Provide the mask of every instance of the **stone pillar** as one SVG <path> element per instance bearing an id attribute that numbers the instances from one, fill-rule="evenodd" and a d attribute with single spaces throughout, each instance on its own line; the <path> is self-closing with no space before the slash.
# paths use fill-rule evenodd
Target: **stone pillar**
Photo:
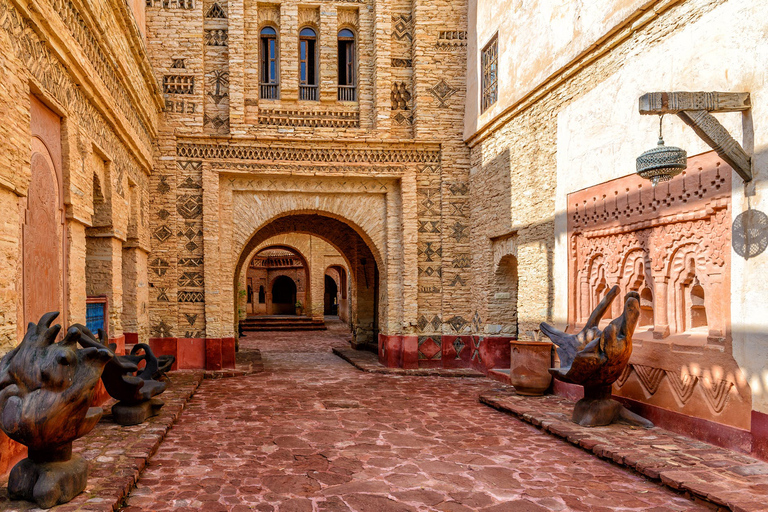
<path id="1" fill-rule="evenodd" d="M 668 337 L 670 333 L 668 315 L 668 279 L 664 276 L 654 276 L 654 324 L 653 335 L 654 339 L 662 339 Z"/>
<path id="2" fill-rule="evenodd" d="M 310 281 L 305 288 L 307 292 L 307 303 L 305 306 L 305 314 L 315 319 L 323 320 L 324 316 L 324 290 L 325 286 L 324 279 L 325 272 L 324 263 L 324 253 L 318 245 L 316 237 L 310 237 L 309 242 L 310 252 L 304 256 L 308 259 Z"/>
<path id="3" fill-rule="evenodd" d="M 109 336 L 110 340 L 122 339 L 123 331 L 122 320 L 123 298 L 122 263 L 123 242 L 119 239 L 112 236 L 86 236 L 86 292 L 88 296 L 106 296 L 108 300 L 109 320 Z"/>
<path id="4" fill-rule="evenodd" d="M 296 4 L 290 5 L 282 4 L 280 15 L 280 30 L 281 36 L 278 38 L 280 46 L 280 77 L 281 87 L 280 96 L 283 101 L 288 100 L 296 101 L 298 98 L 299 78 L 298 59 L 298 7 Z"/>
<path id="5" fill-rule="evenodd" d="M 319 72 L 320 98 L 321 102 L 326 102 L 335 103 L 337 99 L 338 66 L 337 37 L 337 11 L 335 6 L 323 7 L 328 10 L 320 9 L 320 30 L 318 35 L 319 53 Z"/>
<path id="6" fill-rule="evenodd" d="M 87 295 L 86 286 L 86 263 L 87 259 L 86 250 L 86 225 L 76 219 L 69 217 L 66 222 L 67 254 L 68 258 L 66 272 L 66 277 L 68 285 L 68 323 L 80 323 L 86 325 L 86 303 L 85 299 Z"/>
<path id="7" fill-rule="evenodd" d="M 149 293 L 147 281 L 147 264 L 148 256 L 146 251 L 138 247 L 125 246 L 123 250 L 122 278 L 123 282 L 123 301 L 122 324 L 127 343 L 147 342 L 149 334 L 148 321 L 148 309 Z"/>

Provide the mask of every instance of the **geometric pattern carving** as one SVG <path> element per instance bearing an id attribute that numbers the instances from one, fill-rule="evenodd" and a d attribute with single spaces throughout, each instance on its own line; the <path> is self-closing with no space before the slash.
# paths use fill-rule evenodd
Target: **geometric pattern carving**
<path id="1" fill-rule="evenodd" d="M 260 109 L 259 114 L 259 125 L 282 126 L 309 127 L 352 128 L 359 127 L 360 120 L 358 111 L 337 111 L 319 112 L 296 110 Z"/>
<path id="2" fill-rule="evenodd" d="M 177 297 L 179 302 L 188 303 L 200 303 L 205 302 L 204 297 L 204 292 L 200 291 L 178 291 Z"/>
<path id="3" fill-rule="evenodd" d="M 177 143 L 177 156 L 182 158 L 199 159 L 213 159 L 306 162 L 379 164 L 386 163 L 427 163 L 440 164 L 440 151 L 435 149 L 395 149 L 317 148 L 295 148 L 274 146 L 244 145 L 232 145 L 225 143 L 210 144 L 206 143 L 182 143 Z"/>
<path id="4" fill-rule="evenodd" d="M 403 82 L 393 82 L 391 89 L 391 110 L 410 110 L 410 103 L 412 96 L 408 90 L 408 86 Z"/>
<path id="5" fill-rule="evenodd" d="M 735 383 L 724 380 L 719 380 L 714 382 L 706 378 L 700 379 L 701 387 L 703 390 L 708 403 L 717 414 L 722 412 L 728 400 L 731 389 Z"/>
<path id="6" fill-rule="evenodd" d="M 171 326 L 167 324 L 163 319 L 158 324 L 154 325 L 151 330 L 153 337 L 164 338 L 171 336 Z"/>
<path id="7" fill-rule="evenodd" d="M 681 375 L 680 372 L 666 371 L 667 378 L 673 390 L 674 395 L 682 405 L 685 405 L 691 397 L 695 388 L 698 378 L 698 377 L 687 373 Z"/>
<path id="8" fill-rule="evenodd" d="M 205 15 L 205 19 L 223 19 L 227 18 L 226 14 L 224 10 L 218 2 L 215 2 L 209 9 Z"/>
<path id="9" fill-rule="evenodd" d="M 441 256 L 442 252 L 442 248 L 438 244 L 438 242 L 420 242 L 418 248 L 418 256 L 424 256 L 426 262 L 431 262 L 435 261 L 435 256 Z M 435 247 L 432 247 L 434 243 Z"/>
<path id="10" fill-rule="evenodd" d="M 462 331 L 470 323 L 461 316 L 455 316 L 450 319 L 447 322 L 457 333 Z"/>
<path id="11" fill-rule="evenodd" d="M 209 46 L 228 46 L 228 31 L 225 29 L 205 29 L 204 32 L 205 44 Z"/>
<path id="12" fill-rule="evenodd" d="M 472 319 L 472 327 L 474 332 L 480 332 L 480 330 L 482 326 L 482 320 L 480 316 L 478 311 L 475 311 L 475 312 Z"/>
<path id="13" fill-rule="evenodd" d="M 163 225 L 154 231 L 153 235 L 160 243 L 164 242 L 174 234 L 167 225 Z"/>
<path id="14" fill-rule="evenodd" d="M 204 287 L 204 281 L 202 272 L 183 272 L 178 279 L 178 286 L 183 287 Z"/>
<path id="15" fill-rule="evenodd" d="M 467 31 L 440 31 L 438 35 L 437 41 L 434 47 L 438 50 L 456 50 L 467 46 Z"/>
<path id="16" fill-rule="evenodd" d="M 620 387 L 624 386 L 632 372 L 632 365 L 627 364 L 624 369 L 616 381 L 617 385 Z"/>
<path id="17" fill-rule="evenodd" d="M 201 216 L 203 207 L 203 199 L 202 195 L 182 194 L 177 197 L 177 211 L 184 219 L 193 219 Z"/>
<path id="18" fill-rule="evenodd" d="M 165 75 L 163 78 L 163 92 L 167 94 L 184 94 L 189 95 L 194 94 L 194 76 L 180 75 Z"/>
<path id="19" fill-rule="evenodd" d="M 150 263 L 149 267 L 156 275 L 160 277 L 164 276 L 170 267 L 169 262 L 160 258 L 156 258 Z"/>
<path id="20" fill-rule="evenodd" d="M 413 20 L 411 14 L 399 14 L 395 15 L 392 15 L 392 24 L 393 28 L 392 37 L 397 40 L 403 41 L 405 38 L 412 42 L 413 38 L 412 30 L 413 26 Z"/>
<path id="21" fill-rule="evenodd" d="M 456 359 L 460 359 L 461 351 L 465 348 L 465 344 L 462 342 L 461 338 L 456 338 L 453 343 L 453 347 L 456 353 Z"/>
<path id="22" fill-rule="evenodd" d="M 662 380 L 666 374 L 663 369 L 649 366 L 634 364 L 636 365 L 632 365 L 641 384 L 645 391 L 650 395 L 652 395 L 656 393 Z"/>
<path id="23" fill-rule="evenodd" d="M 420 336 L 418 339 L 418 358 L 424 360 L 441 360 L 441 344 L 430 336 Z"/>
<path id="24" fill-rule="evenodd" d="M 404 68 L 408 68 L 412 67 L 412 59 L 392 58 L 391 61 L 391 66 L 393 67 Z"/>
<path id="25" fill-rule="evenodd" d="M 436 85 L 428 89 L 428 91 L 431 95 L 437 99 L 439 103 L 438 108 L 447 108 L 448 106 L 445 102 L 453 95 L 459 91 L 448 84 L 442 78 Z"/>

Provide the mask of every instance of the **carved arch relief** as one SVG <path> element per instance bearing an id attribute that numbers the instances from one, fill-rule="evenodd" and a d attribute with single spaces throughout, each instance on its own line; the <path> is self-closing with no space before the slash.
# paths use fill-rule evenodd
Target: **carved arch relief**
<path id="1" fill-rule="evenodd" d="M 30 185 L 26 203 L 23 231 L 23 263 L 24 317 L 25 323 L 33 321 L 49 311 L 61 311 L 64 305 L 63 268 L 63 224 L 64 216 L 60 177 L 50 151 L 39 137 L 33 137 L 31 142 L 32 148 Z"/>

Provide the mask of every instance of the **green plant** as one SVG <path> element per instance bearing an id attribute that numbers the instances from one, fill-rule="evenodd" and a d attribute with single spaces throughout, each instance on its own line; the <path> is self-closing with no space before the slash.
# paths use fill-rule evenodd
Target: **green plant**
<path id="1" fill-rule="evenodd" d="M 303 306 L 301 301 L 299 300 L 297 300 L 295 304 L 295 307 L 298 308 L 302 308 Z"/>

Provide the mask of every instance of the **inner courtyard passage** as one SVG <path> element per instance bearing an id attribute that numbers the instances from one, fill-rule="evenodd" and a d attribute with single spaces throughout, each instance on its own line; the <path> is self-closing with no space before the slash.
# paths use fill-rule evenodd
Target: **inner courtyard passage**
<path id="1" fill-rule="evenodd" d="M 328 321 L 328 330 L 303 333 L 250 332 L 240 340 L 241 347 L 261 349 L 265 371 L 252 376 L 204 381 L 151 460 L 126 502 L 125 512 L 142 510 L 269 511 L 401 511 L 424 510 L 462 511 L 617 510 L 658 511 L 709 510 L 667 489 L 550 436 L 514 418 L 478 403 L 478 393 L 500 385 L 485 378 L 422 377 L 372 374 L 359 371 L 330 352 L 333 346 L 348 346 L 348 330 L 340 321 Z"/>

